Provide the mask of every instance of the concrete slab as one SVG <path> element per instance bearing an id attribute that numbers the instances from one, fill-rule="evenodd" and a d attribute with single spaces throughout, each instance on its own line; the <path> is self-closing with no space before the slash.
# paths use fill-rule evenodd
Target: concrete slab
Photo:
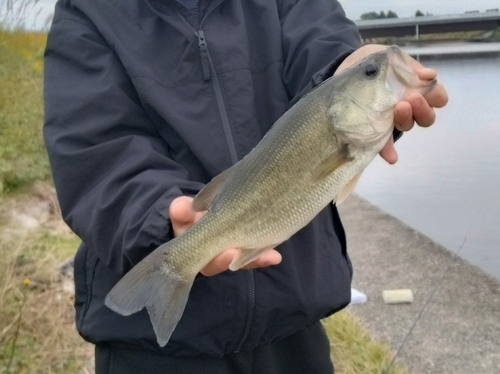
<path id="1" fill-rule="evenodd" d="M 451 55 L 487 54 L 493 54 L 500 53 L 500 42 L 482 43 L 474 43 L 458 42 L 456 43 L 446 43 L 432 44 L 421 46 L 405 46 L 401 48 L 409 54 L 413 56 L 428 56 Z"/>
<path id="2" fill-rule="evenodd" d="M 339 208 L 346 231 L 349 251 L 354 267 L 353 287 L 365 293 L 369 299 L 364 304 L 348 306 L 349 310 L 361 318 L 366 328 L 375 337 L 389 344 L 394 352 L 398 350 L 431 294 L 435 293 L 396 360 L 416 373 L 461 374 L 500 374 L 500 282 L 458 257 L 448 250 L 357 196 L 353 194 Z M 385 305 L 382 296 L 383 290 L 409 288 L 414 292 L 413 304 Z"/>

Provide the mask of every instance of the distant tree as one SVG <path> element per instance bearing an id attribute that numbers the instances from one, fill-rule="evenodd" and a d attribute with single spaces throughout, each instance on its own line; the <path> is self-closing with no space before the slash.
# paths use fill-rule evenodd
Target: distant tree
<path id="1" fill-rule="evenodd" d="M 379 14 L 373 11 L 371 12 L 361 14 L 360 18 L 363 20 L 368 20 L 379 19 Z"/>
<path id="2" fill-rule="evenodd" d="M 416 17 L 424 16 L 425 14 L 419 10 L 417 10 L 415 14 L 415 18 Z"/>
<path id="3" fill-rule="evenodd" d="M 360 18 L 363 20 L 385 19 L 388 18 L 398 18 L 398 15 L 394 12 L 390 10 L 389 10 L 387 14 L 383 11 L 379 13 L 373 11 L 371 12 L 361 14 Z"/>
<path id="4" fill-rule="evenodd" d="M 386 18 L 398 18 L 398 15 L 396 13 L 391 10 L 389 10 L 386 16 Z"/>

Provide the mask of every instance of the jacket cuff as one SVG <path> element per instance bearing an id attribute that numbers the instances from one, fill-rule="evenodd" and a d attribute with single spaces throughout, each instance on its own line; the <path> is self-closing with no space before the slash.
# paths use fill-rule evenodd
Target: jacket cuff
<path id="1" fill-rule="evenodd" d="M 403 132 L 397 129 L 395 129 L 393 130 L 393 134 L 394 142 L 395 142 L 400 139 L 403 134 Z"/>

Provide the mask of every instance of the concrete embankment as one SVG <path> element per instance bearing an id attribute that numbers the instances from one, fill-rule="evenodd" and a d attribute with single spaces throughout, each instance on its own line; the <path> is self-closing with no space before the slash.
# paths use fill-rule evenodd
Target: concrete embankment
<path id="1" fill-rule="evenodd" d="M 498 56 L 500 53 L 500 42 L 483 43 L 479 42 L 478 43 L 470 42 L 456 42 L 452 43 L 445 43 L 431 44 L 420 46 L 406 46 L 402 48 L 412 56 L 420 58 L 444 59 L 445 58 L 472 57 Z"/>
<path id="2" fill-rule="evenodd" d="M 419 314 L 433 292 L 435 293 L 398 356 L 397 360 L 417 373 L 458 374 L 500 374 L 500 282 L 408 226 L 358 196 L 352 195 L 338 208 L 346 229 L 349 253 L 354 267 L 353 287 L 367 294 L 368 299 L 365 304 L 349 306 L 349 310 L 361 318 L 365 327 L 373 336 L 389 344 L 395 352 L 399 349 Z M 400 289 L 412 289 L 415 301 L 411 304 L 385 305 L 382 297 L 383 290 Z"/>

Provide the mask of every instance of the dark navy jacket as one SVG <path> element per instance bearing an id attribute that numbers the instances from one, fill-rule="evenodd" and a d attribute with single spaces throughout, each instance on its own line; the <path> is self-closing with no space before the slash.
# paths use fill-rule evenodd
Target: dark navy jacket
<path id="1" fill-rule="evenodd" d="M 335 0 L 201 0 L 196 16 L 173 0 L 58 0 L 45 56 L 45 115 L 44 134 L 64 219 L 83 242 L 75 257 L 76 321 L 79 332 L 87 341 L 148 349 L 176 356 L 204 355 L 216 357 L 275 341 L 343 308 L 349 303 L 352 271 L 347 255 L 344 232 L 335 207 L 331 205 L 323 210 L 315 220 L 278 248 L 283 258 L 281 265 L 252 271 L 227 272 L 213 277 L 198 276 L 183 316 L 166 347 L 159 349 L 146 310 L 127 317 L 120 316 L 104 306 L 105 296 L 123 275 L 155 248 L 172 237 L 167 207 L 179 195 L 194 195 L 212 178 L 245 156 L 258 142 L 280 116 L 305 93 L 331 75 L 347 55 L 360 46 L 359 32 Z"/>

